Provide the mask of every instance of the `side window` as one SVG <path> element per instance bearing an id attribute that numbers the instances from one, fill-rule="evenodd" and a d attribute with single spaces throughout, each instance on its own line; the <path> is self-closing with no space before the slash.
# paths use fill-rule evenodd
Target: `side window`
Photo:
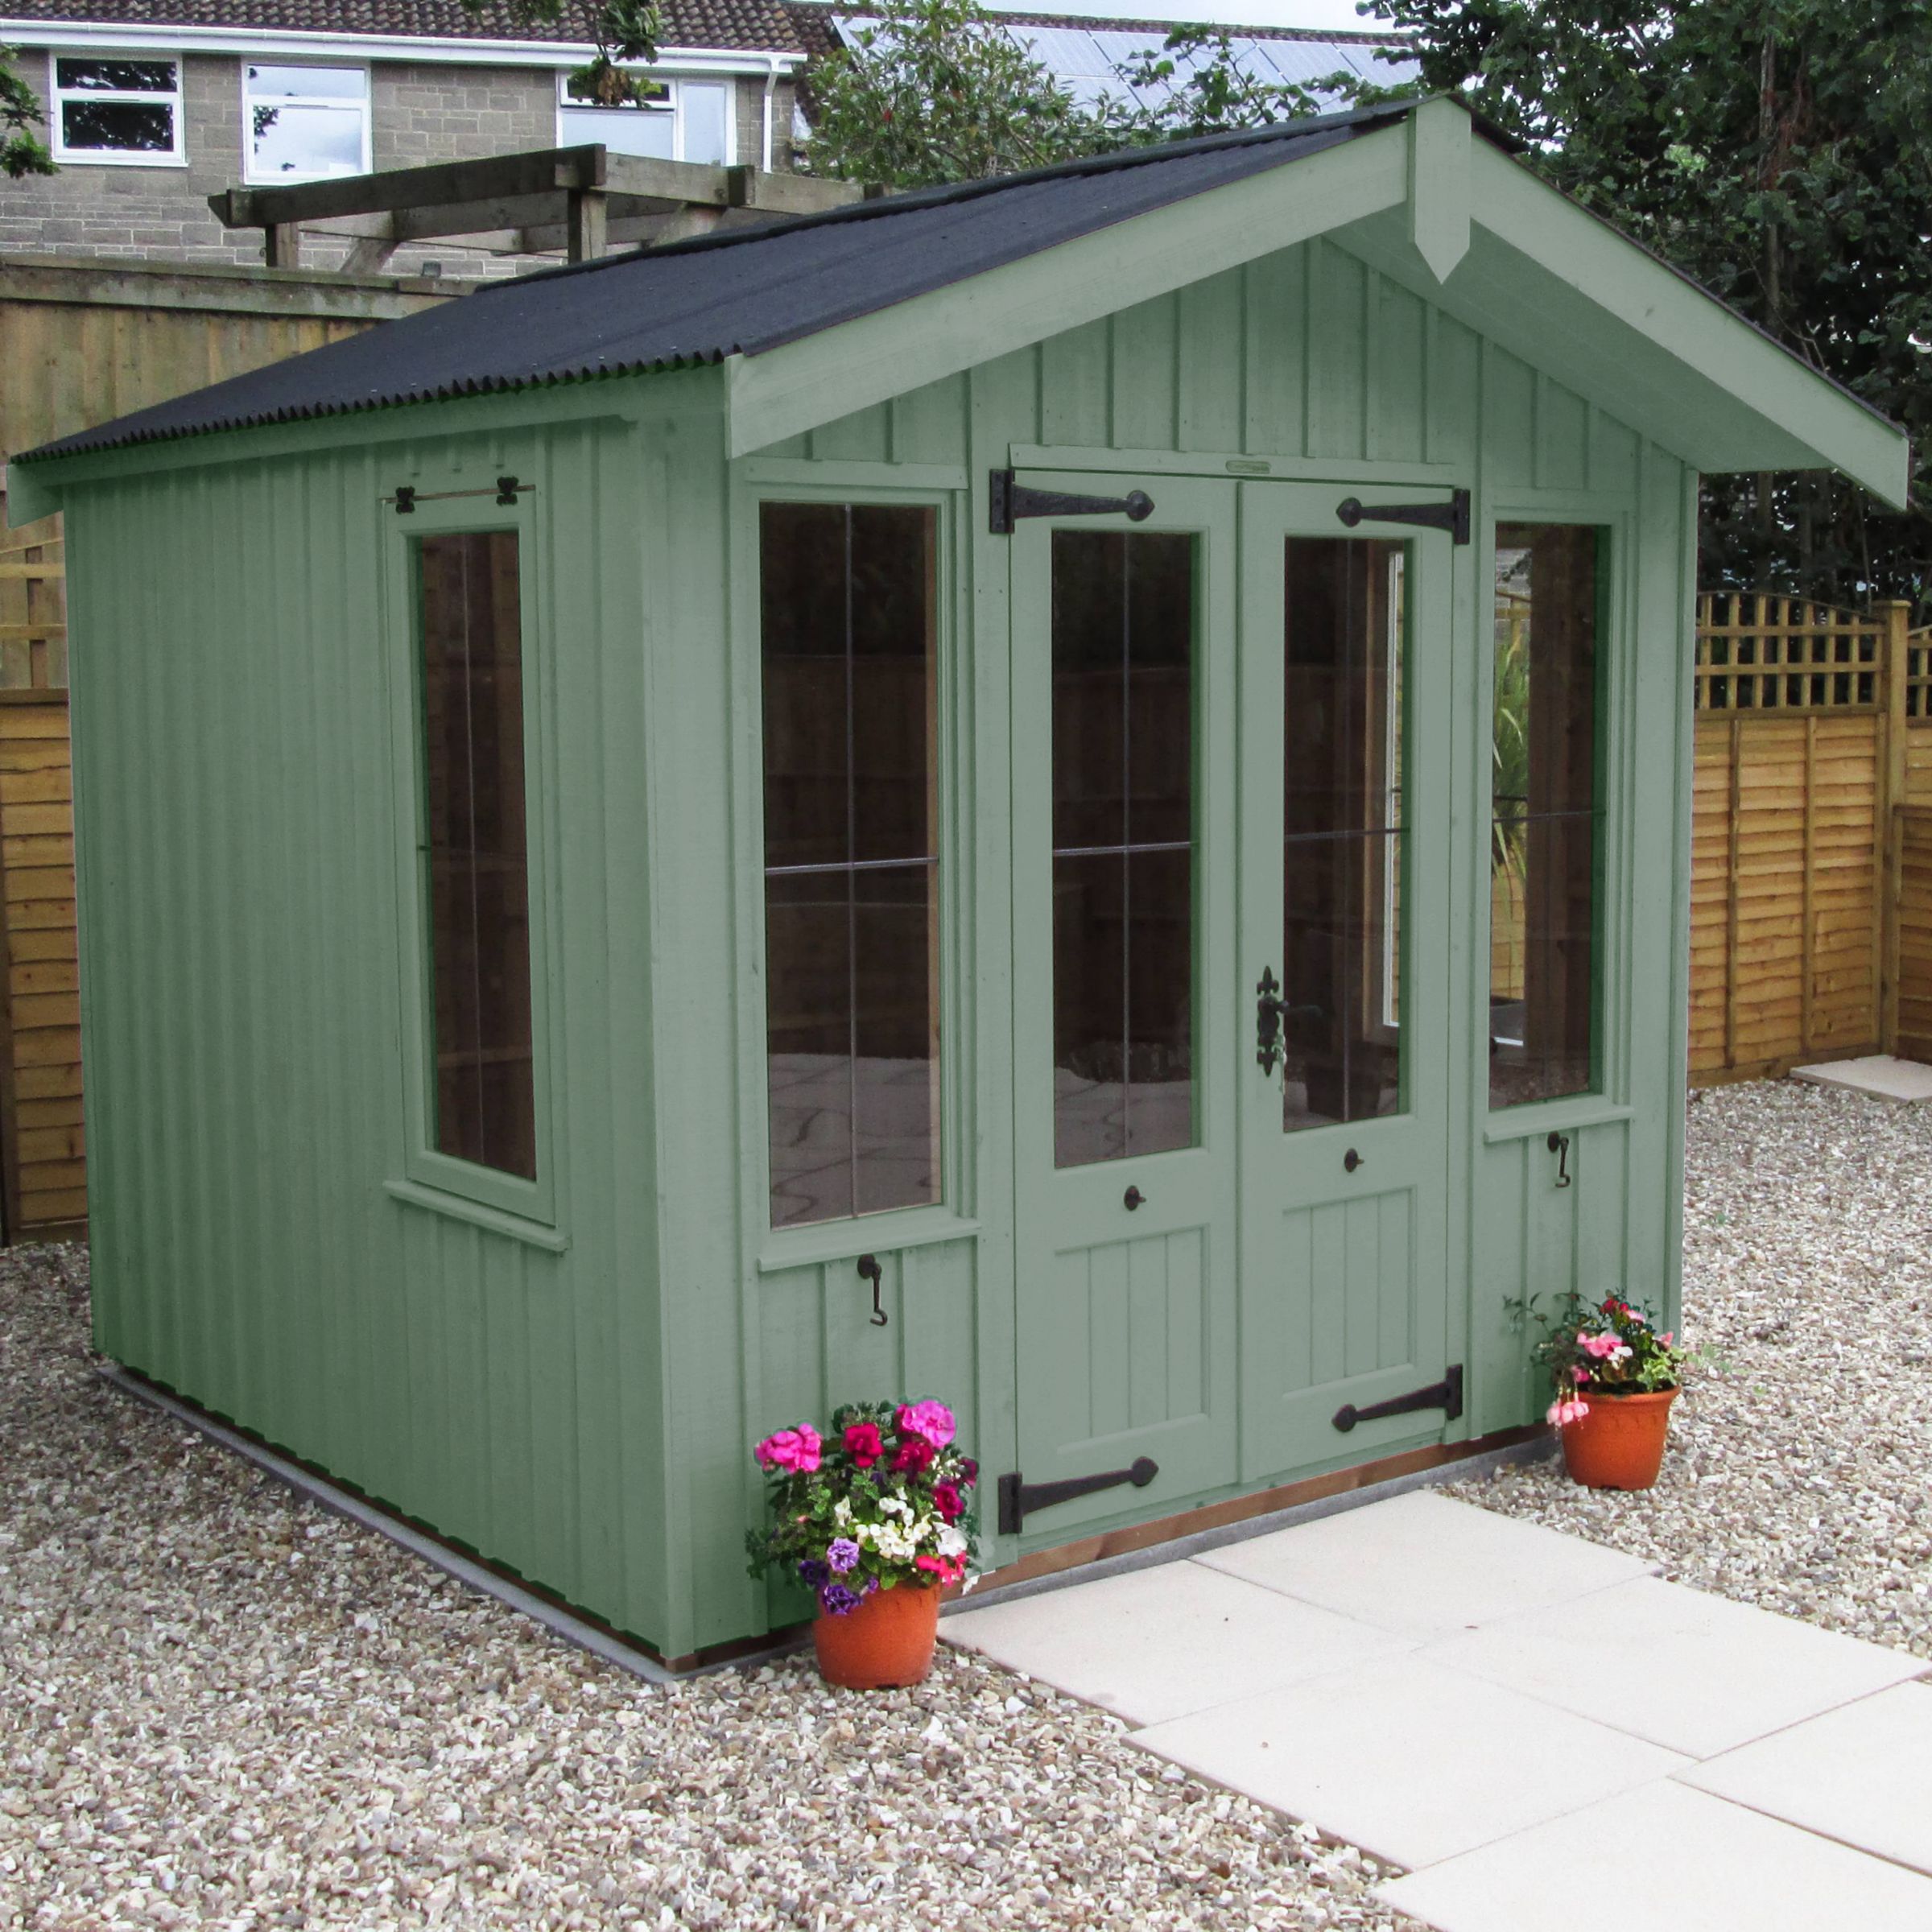
<path id="1" fill-rule="evenodd" d="M 53 59 L 53 96 L 49 117 L 56 161 L 150 165 L 181 162 L 185 157 L 180 62 L 171 56 L 72 56 L 57 53 Z"/>
<path id="2" fill-rule="evenodd" d="M 451 1158 L 534 1182 L 538 1174 L 525 731 L 518 539 L 513 530 L 426 535 L 415 543 L 418 601 L 421 884 L 427 960 L 431 1148 Z"/>
<path id="3" fill-rule="evenodd" d="M 369 167 L 369 77 L 364 68 L 250 64 L 244 64 L 244 114 L 247 180 L 252 183 L 294 183 L 358 175 Z"/>
<path id="4" fill-rule="evenodd" d="M 616 102 L 603 101 L 573 74 L 559 76 L 558 144 L 601 143 L 613 153 L 720 165 L 732 161 L 733 83 L 729 80 L 642 79 L 641 95 Z"/>
<path id="5" fill-rule="evenodd" d="M 1591 1091 L 1597 1083 L 1596 994 L 1602 804 L 1597 749 L 1600 699 L 1600 617 L 1608 535 L 1588 526 L 1504 524 L 1496 527 L 1491 858 L 1490 1105 L 1496 1108 Z"/>
<path id="6" fill-rule="evenodd" d="M 761 509 L 761 607 L 770 1223 L 778 1228 L 937 1202 L 940 1195 L 937 759 L 936 512 L 927 507 L 767 502 Z"/>

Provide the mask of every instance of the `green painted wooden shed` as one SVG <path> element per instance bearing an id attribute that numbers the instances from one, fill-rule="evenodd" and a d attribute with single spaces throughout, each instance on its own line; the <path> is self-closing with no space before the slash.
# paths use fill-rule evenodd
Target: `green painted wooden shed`
<path id="1" fill-rule="evenodd" d="M 745 1574 L 755 1437 L 845 1400 L 906 1391 L 949 1401 L 985 1470 L 986 1558 L 997 1563 L 1534 1423 L 1543 1403 L 1510 1302 L 1575 1286 L 1675 1304 L 1684 1093 L 1696 473 L 1834 466 L 1897 505 L 1908 473 L 1901 434 L 1535 176 L 1455 103 L 1439 100 L 1195 142 L 736 232 L 523 279 L 46 448 L 13 466 L 13 514 L 68 514 L 95 1323 L 106 1353 L 676 1661 L 799 1616 Z"/>

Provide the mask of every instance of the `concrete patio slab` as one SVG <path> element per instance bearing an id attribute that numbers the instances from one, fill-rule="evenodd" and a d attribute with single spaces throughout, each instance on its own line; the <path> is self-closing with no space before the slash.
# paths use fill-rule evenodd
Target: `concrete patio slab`
<path id="1" fill-rule="evenodd" d="M 1932 1925 L 1932 1879 L 1669 1779 L 1546 1821 L 1513 1836 L 1378 1887 L 1377 1897 L 1444 1932 L 1923 1932 Z"/>
<path id="2" fill-rule="evenodd" d="M 1670 1774 L 1689 1761 L 1591 1721 L 1405 1654 L 1152 1727 L 1135 1734 L 1135 1742 L 1210 1779 L 1320 1827 L 1379 1857 L 1411 1868 L 1434 1863 Z"/>
<path id="3" fill-rule="evenodd" d="M 1656 1573 L 1655 1566 L 1629 1555 L 1427 1492 L 1419 1492 L 1203 1554 L 1196 1561 L 1378 1628 L 1426 1639 L 1446 1637 L 1510 1614 L 1558 1603 Z"/>
<path id="4" fill-rule="evenodd" d="M 1269 1690 L 1413 1647 L 1414 1640 L 1343 1616 L 1192 1562 L 1179 1562 L 948 1616 L 942 1627 L 944 1638 L 1113 1711 L 1136 1725 L 1150 1724 Z"/>
<path id="5" fill-rule="evenodd" d="M 1685 1783 L 1932 1876 L 1932 1686 L 1916 1682 L 1888 1690 L 1802 1723 L 1680 1773 Z"/>
<path id="6" fill-rule="evenodd" d="M 1928 1668 L 1923 1660 L 1655 1578 L 1641 1578 L 1561 1604 L 1509 1616 L 1426 1649 L 1427 1659 L 1702 1760 L 1916 1677 Z M 1606 1686 L 1658 1686 L 1659 1695 L 1606 1695 Z"/>
<path id="7" fill-rule="evenodd" d="M 1906 1102 L 1932 1101 L 1932 1067 L 1885 1055 L 1875 1055 L 1794 1068 L 1791 1077 L 1820 1085 L 1841 1088 L 1888 1100 Z"/>

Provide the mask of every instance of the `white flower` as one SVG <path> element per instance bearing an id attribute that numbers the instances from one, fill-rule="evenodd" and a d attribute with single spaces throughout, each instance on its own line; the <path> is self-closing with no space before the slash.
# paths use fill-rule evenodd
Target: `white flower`
<path id="1" fill-rule="evenodd" d="M 895 1515 L 903 1517 L 910 1517 L 910 1505 L 902 1498 L 887 1496 L 881 1499 L 878 1504 L 879 1511 L 883 1514 Z"/>
<path id="2" fill-rule="evenodd" d="M 835 1505 L 833 1514 L 835 1523 L 842 1527 L 848 1525 L 852 1519 L 849 1502 L 842 1499 Z"/>
<path id="3" fill-rule="evenodd" d="M 937 1544 L 937 1552 L 940 1556 L 950 1558 L 964 1555 L 968 1549 L 966 1536 L 955 1526 L 948 1525 L 942 1526 Z"/>

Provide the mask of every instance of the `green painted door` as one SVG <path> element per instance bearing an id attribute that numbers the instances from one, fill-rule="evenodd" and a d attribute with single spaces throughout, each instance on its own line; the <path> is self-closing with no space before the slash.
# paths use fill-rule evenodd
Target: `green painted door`
<path id="1" fill-rule="evenodd" d="M 1017 1373 L 1021 1475 L 1028 1490 L 1157 1464 L 1142 1488 L 1104 1487 L 1027 1512 L 1022 1534 L 1046 1540 L 1252 1481 L 1358 1459 L 1440 1431 L 1439 1410 L 1335 1430 L 1336 1410 L 1401 1395 L 1443 1374 L 1447 1072 L 1447 731 L 1415 732 L 1417 717 L 1447 720 L 1448 537 L 1398 528 L 1349 536 L 1335 521 L 1340 486 L 1027 473 L 1030 488 L 1115 498 L 1141 484 L 1156 501 L 1150 516 L 1048 515 L 1018 521 L 1012 542 L 1016 1030 Z M 1267 976 L 1278 1051 L 1261 1066 L 1257 986 Z M 1355 489 L 1371 505 L 1405 495 Z"/>
<path id="2" fill-rule="evenodd" d="M 1242 1477 L 1249 1481 L 1363 1460 L 1441 1434 L 1446 1411 L 1434 1406 L 1337 1428 L 1344 1408 L 1366 1409 L 1439 1381 L 1446 1375 L 1451 660 L 1451 539 L 1447 531 L 1364 520 L 1352 535 L 1337 522 L 1338 502 L 1415 503 L 1418 489 L 1257 483 L 1241 486 L 1241 966 L 1248 1030 L 1240 1089 Z M 1278 1007 L 1274 1067 L 1257 1064 L 1263 976 Z"/>
<path id="3" fill-rule="evenodd" d="M 1029 1486 L 1105 1473 L 1150 1457 L 1159 1472 L 1142 1491 L 1115 1488 L 1060 1503 L 1023 1530 L 1056 1537 L 1129 1509 L 1146 1512 L 1233 1481 L 1237 1468 L 1236 1374 L 1237 1016 L 1228 992 L 1235 976 L 1236 500 L 1232 484 L 1158 478 L 1150 517 L 1030 518 L 1018 523 L 1012 547 L 1016 1009 L 1018 1373 L 1022 1474 Z M 1139 478 L 1027 474 L 1030 486 L 1119 497 Z"/>

